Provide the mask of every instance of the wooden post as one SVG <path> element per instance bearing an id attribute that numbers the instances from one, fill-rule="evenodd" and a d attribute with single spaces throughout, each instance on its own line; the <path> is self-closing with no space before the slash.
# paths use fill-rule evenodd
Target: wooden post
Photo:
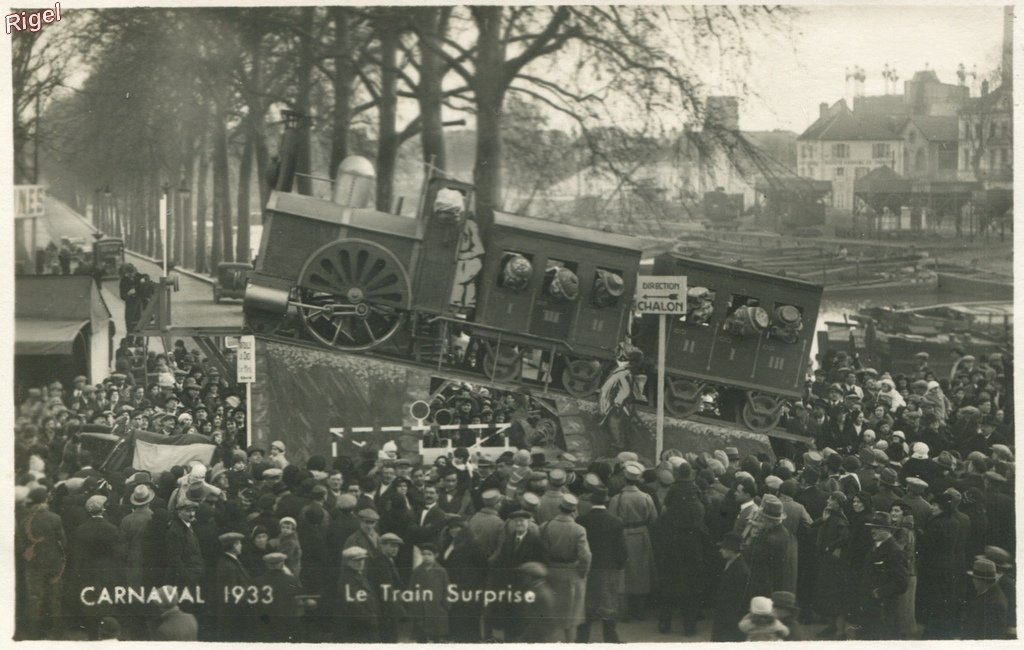
<path id="1" fill-rule="evenodd" d="M 656 437 L 656 447 L 655 464 L 659 461 L 664 445 L 664 415 L 665 381 L 665 364 L 666 324 L 667 314 L 659 314 L 658 355 L 657 404 Z"/>

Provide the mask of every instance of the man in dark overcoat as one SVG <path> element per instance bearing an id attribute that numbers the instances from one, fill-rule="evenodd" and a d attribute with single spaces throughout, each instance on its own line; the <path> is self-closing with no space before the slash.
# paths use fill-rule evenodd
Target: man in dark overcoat
<path id="1" fill-rule="evenodd" d="M 204 562 L 197 536 L 192 527 L 195 520 L 199 503 L 183 498 L 178 500 L 175 510 L 175 516 L 171 517 L 166 536 L 167 580 L 169 584 L 188 589 L 194 592 L 195 588 L 204 583 Z"/>
<path id="2" fill-rule="evenodd" d="M 48 508 L 48 491 L 46 487 L 38 486 L 30 490 L 27 500 L 27 511 L 18 524 L 16 540 L 18 550 L 25 562 L 26 606 L 27 621 L 26 639 L 44 639 L 45 625 L 49 625 L 58 631 L 62 626 L 62 578 L 65 568 L 67 541 L 61 518 Z"/>
<path id="3" fill-rule="evenodd" d="M 619 599 L 618 586 L 626 560 L 626 551 L 622 520 L 607 511 L 608 491 L 601 485 L 591 491 L 591 509 L 577 521 L 586 531 L 592 555 L 591 568 L 587 578 L 586 595 L 586 621 L 577 627 L 577 642 L 589 642 L 591 624 L 594 619 L 601 620 L 604 643 L 619 643 L 616 627 L 616 620 Z"/>
<path id="4" fill-rule="evenodd" d="M 692 636 L 696 633 L 697 621 L 700 610 L 700 598 L 705 586 L 707 567 L 712 561 L 710 555 L 711 543 L 704 519 L 704 508 L 689 465 L 683 465 L 677 470 L 678 478 L 666 500 L 666 507 L 652 529 L 652 540 L 658 585 L 659 614 L 658 631 L 664 634 L 670 631 L 673 612 L 682 609 L 685 636 Z"/>
<path id="5" fill-rule="evenodd" d="M 859 621 L 863 630 L 861 638 L 872 640 L 897 639 L 899 635 L 897 615 L 897 598 L 906 591 L 909 579 L 909 569 L 904 551 L 897 545 L 892 536 L 894 530 L 889 513 L 873 513 L 872 518 L 865 524 L 869 529 L 874 543 L 872 549 L 867 554 L 863 568 L 863 591 L 860 595 Z"/>
<path id="6" fill-rule="evenodd" d="M 333 641 L 343 643 L 380 643 L 380 628 L 381 604 L 378 591 L 366 578 L 365 566 L 369 553 L 359 546 L 351 546 L 342 552 L 343 561 L 337 592 L 337 602 L 334 616 Z"/>
<path id="7" fill-rule="evenodd" d="M 776 496 L 768 495 L 763 498 L 760 511 L 754 515 L 755 519 L 751 523 L 752 530 L 748 548 L 745 554 L 749 561 L 750 573 L 750 597 L 761 596 L 769 597 L 773 591 L 795 591 L 797 563 L 796 541 L 782 522 L 785 516 L 782 503 Z"/>
<path id="8" fill-rule="evenodd" d="M 951 494 L 942 493 L 934 500 L 940 511 L 928 521 L 918 544 L 919 564 L 918 611 L 919 617 L 924 625 L 924 639 L 955 639 L 958 622 L 957 584 L 965 561 L 965 535 L 958 520 L 954 516 Z"/>
<path id="9" fill-rule="evenodd" d="M 979 558 L 974 561 L 973 569 L 966 572 L 973 582 L 975 594 L 967 605 L 961 638 L 966 639 L 1006 639 L 1009 616 L 1008 603 L 999 584 L 1002 574 L 998 572 L 996 565 L 990 559 Z"/>
<path id="10" fill-rule="evenodd" d="M 747 612 L 749 603 L 748 591 L 750 574 L 745 560 L 740 552 L 741 538 L 737 533 L 727 532 L 719 544 L 720 553 L 725 562 L 725 566 L 719 579 L 715 608 L 711 641 L 730 641 L 735 642 L 744 641 L 746 637 L 738 628 L 739 622 Z"/>
<path id="11" fill-rule="evenodd" d="M 254 631 L 256 638 L 263 642 L 291 642 L 304 641 L 300 624 L 302 613 L 302 606 L 298 598 L 301 591 L 300 581 L 285 566 L 287 554 L 275 552 L 262 556 L 267 571 L 252 582 L 260 601 L 255 610 L 258 616 L 259 623 Z"/>
<path id="12" fill-rule="evenodd" d="M 213 595 L 213 603 L 217 610 L 217 632 L 219 640 L 225 642 L 236 642 L 250 640 L 248 633 L 251 629 L 250 613 L 253 607 L 247 600 L 250 594 L 246 588 L 252 584 L 252 579 L 240 560 L 244 535 L 234 532 L 228 532 L 217 537 L 223 550 L 217 561 L 215 576 L 215 589 Z M 239 587 L 243 589 L 232 589 Z"/>

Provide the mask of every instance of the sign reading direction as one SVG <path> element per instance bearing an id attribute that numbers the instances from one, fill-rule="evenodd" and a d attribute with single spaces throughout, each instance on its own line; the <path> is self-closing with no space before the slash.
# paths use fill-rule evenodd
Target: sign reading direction
<path id="1" fill-rule="evenodd" d="M 666 314 L 685 315 L 686 309 L 687 276 L 638 276 L 638 282 L 635 294 L 634 309 L 642 314 Z"/>
<path id="2" fill-rule="evenodd" d="M 40 185 L 17 185 L 15 188 L 15 218 L 43 217 L 44 213 L 44 200 L 46 193 L 45 188 Z"/>
<path id="3" fill-rule="evenodd" d="M 237 383 L 250 383 L 255 382 L 256 374 L 255 351 L 255 337 L 252 335 L 245 335 L 239 337 L 236 356 L 237 362 Z"/>

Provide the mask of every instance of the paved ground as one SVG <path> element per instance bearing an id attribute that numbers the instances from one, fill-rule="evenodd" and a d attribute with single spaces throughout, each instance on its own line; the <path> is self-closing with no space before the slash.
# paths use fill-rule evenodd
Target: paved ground
<path id="1" fill-rule="evenodd" d="M 242 300 L 225 300 L 218 304 L 213 302 L 212 284 L 203 281 L 184 273 L 177 273 L 179 280 L 179 291 L 172 293 L 172 325 L 191 328 L 208 327 L 235 327 L 241 330 L 243 323 Z M 128 253 L 127 258 L 142 273 L 148 273 L 155 281 L 162 273 L 161 266 Z M 112 291 L 117 291 L 117 281 L 109 281 Z"/>

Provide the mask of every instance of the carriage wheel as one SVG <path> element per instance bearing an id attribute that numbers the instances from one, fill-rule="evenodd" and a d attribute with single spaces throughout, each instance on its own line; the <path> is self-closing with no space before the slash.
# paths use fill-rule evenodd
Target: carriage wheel
<path id="1" fill-rule="evenodd" d="M 358 239 L 348 239 L 330 243 L 313 253 L 307 261 L 299 277 L 299 309 L 305 329 L 317 340 L 328 347 L 349 351 L 367 350 L 378 346 L 393 336 L 399 328 L 409 307 L 411 293 L 408 275 L 402 263 L 388 250 L 376 243 Z"/>
<path id="2" fill-rule="evenodd" d="M 778 424 L 782 414 L 781 403 L 775 398 L 767 395 L 753 394 L 748 394 L 741 413 L 742 422 L 751 430 L 762 433 L 770 430 Z"/>
<path id="3" fill-rule="evenodd" d="M 570 395 L 579 398 L 585 398 L 593 395 L 599 388 L 602 374 L 600 362 L 594 360 L 577 359 L 568 363 L 564 369 L 561 378 L 563 386 Z"/>
<path id="4" fill-rule="evenodd" d="M 483 362 L 483 372 L 493 381 L 511 381 L 520 378 L 522 367 L 522 354 L 512 346 L 504 345 L 494 346 L 485 341 L 485 352 Z"/>
<path id="5" fill-rule="evenodd" d="M 668 378 L 665 394 L 665 408 L 673 415 L 680 418 L 685 418 L 697 412 L 702 405 L 701 394 L 703 386 L 697 382 L 687 379 L 678 379 Z"/>

